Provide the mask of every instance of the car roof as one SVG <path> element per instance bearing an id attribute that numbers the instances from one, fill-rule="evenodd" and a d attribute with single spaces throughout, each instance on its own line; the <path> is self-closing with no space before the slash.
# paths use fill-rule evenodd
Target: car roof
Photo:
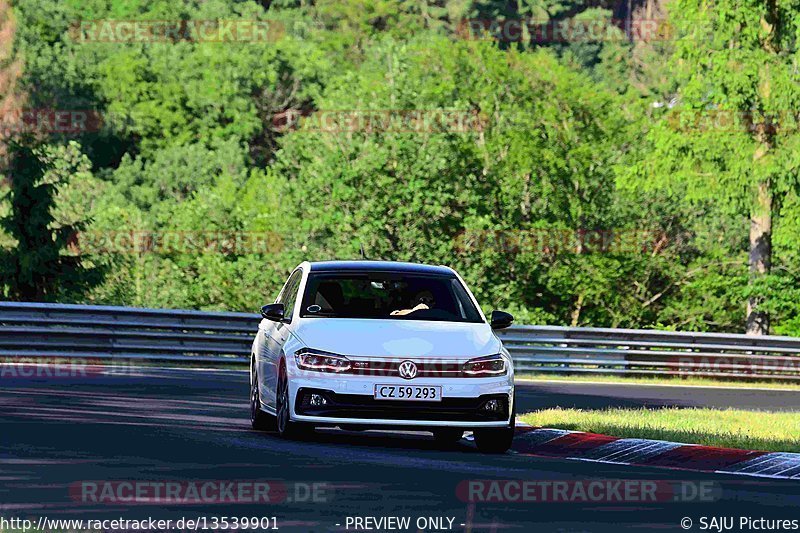
<path id="1" fill-rule="evenodd" d="M 405 262 L 381 261 L 361 260 L 363 261 L 331 261 L 313 262 L 309 263 L 311 272 L 336 272 L 359 271 L 392 272 L 433 274 L 453 276 L 454 272 L 451 268 L 444 266 L 439 266 Z"/>

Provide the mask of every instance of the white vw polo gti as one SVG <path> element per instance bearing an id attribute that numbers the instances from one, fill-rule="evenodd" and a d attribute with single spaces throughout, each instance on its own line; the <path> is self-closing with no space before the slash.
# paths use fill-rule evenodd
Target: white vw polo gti
<path id="1" fill-rule="evenodd" d="M 474 297 L 458 274 L 448 267 L 381 261 L 332 261 L 301 264 L 292 272 L 274 303 L 263 306 L 258 333 L 251 347 L 251 420 L 253 428 L 261 430 L 273 429 L 286 438 L 310 433 L 316 425 L 358 429 L 402 428 L 431 431 L 439 441 L 458 441 L 466 430 L 473 430 L 477 447 L 484 452 L 502 453 L 510 447 L 515 430 L 513 362 L 494 331 L 511 325 L 514 317 L 502 311 L 494 311 L 488 323 Z"/>

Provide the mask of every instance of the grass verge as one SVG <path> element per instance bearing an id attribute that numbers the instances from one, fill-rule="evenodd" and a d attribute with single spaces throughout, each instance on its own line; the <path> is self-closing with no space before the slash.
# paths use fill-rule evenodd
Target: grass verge
<path id="1" fill-rule="evenodd" d="M 684 443 L 768 451 L 800 452 L 800 412 L 772 412 L 699 408 L 627 409 L 584 410 L 554 408 L 526 414 L 520 417 L 522 421 L 534 426 L 589 432 L 627 438 L 640 438 L 662 440 Z"/>
<path id="2" fill-rule="evenodd" d="M 707 378 L 690 377 L 684 378 L 656 377 L 635 377 L 604 375 L 558 375 L 543 373 L 522 372 L 514 375 L 517 380 L 540 381 L 581 382 L 587 382 L 656 385 L 686 386 L 707 387 L 712 386 L 728 388 L 763 388 L 800 390 L 800 382 L 756 381 L 730 381 Z"/>

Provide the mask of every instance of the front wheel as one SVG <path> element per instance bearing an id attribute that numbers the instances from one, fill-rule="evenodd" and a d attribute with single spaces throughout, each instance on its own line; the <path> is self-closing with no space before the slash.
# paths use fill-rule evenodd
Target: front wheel
<path id="1" fill-rule="evenodd" d="M 512 400 L 513 406 L 508 427 L 498 428 L 475 429 L 474 434 L 474 439 L 478 450 L 484 453 L 488 453 L 499 454 L 504 453 L 511 447 L 515 433 L 516 421 L 516 397 L 515 393 Z"/>
<path id="2" fill-rule="evenodd" d="M 474 438 L 478 450 L 484 453 L 493 453 L 497 454 L 504 453 L 511 447 L 514 435 L 514 427 L 506 427 L 504 428 L 478 429 L 474 430 Z"/>
<path id="3" fill-rule="evenodd" d="M 436 442 L 442 444 L 452 444 L 460 441 L 463 436 L 464 432 L 463 430 L 454 429 L 450 428 L 440 428 L 433 430 L 433 435 Z"/>
<path id="4" fill-rule="evenodd" d="M 261 408 L 260 394 L 259 390 L 257 373 L 254 366 L 251 375 L 250 405 L 251 409 L 250 415 L 251 425 L 254 430 L 261 431 L 269 431 L 275 429 L 275 418 L 264 412 Z"/>
<path id="5" fill-rule="evenodd" d="M 313 432 L 313 427 L 307 424 L 291 421 L 290 416 L 290 405 L 288 379 L 285 367 L 282 363 L 280 369 L 276 394 L 276 412 L 277 432 L 281 437 L 289 439 L 300 439 L 306 437 Z"/>

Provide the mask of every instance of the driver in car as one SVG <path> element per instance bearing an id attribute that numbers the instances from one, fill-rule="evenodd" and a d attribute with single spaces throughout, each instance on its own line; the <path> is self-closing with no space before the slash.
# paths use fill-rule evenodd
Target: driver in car
<path id="1" fill-rule="evenodd" d="M 435 303 L 433 296 L 429 291 L 420 291 L 411 301 L 412 308 L 395 310 L 390 313 L 390 316 L 400 316 L 407 315 L 416 311 L 423 310 L 428 310 L 434 307 Z"/>

